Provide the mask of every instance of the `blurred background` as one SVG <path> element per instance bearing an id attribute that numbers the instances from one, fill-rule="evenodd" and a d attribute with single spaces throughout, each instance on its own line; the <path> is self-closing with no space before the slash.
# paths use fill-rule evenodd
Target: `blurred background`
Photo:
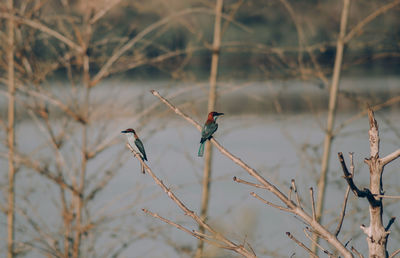
<path id="1" fill-rule="evenodd" d="M 0 19 L 1 128 L 0 221 L 0 253 L 20 257 L 194 257 L 199 244 L 195 238 L 143 213 L 141 208 L 146 208 L 188 228 L 197 230 L 198 226 L 169 199 L 147 174 L 142 175 L 139 163 L 125 146 L 126 140 L 120 131 L 134 127 L 144 144 L 151 168 L 190 209 L 200 213 L 201 203 L 204 159 L 196 157 L 201 133 L 170 110 L 148 91 L 155 89 L 201 124 L 205 122 L 209 103 L 215 101 L 215 110 L 224 113 L 215 136 L 221 144 L 255 169 L 287 194 L 294 178 L 306 208 L 310 209 L 309 188 L 314 187 L 316 197 L 323 190 L 317 186 L 323 172 L 327 175 L 321 218 L 322 224 L 333 231 L 337 224 L 346 186 L 336 152 L 354 152 L 355 180 L 361 188 L 369 185 L 368 167 L 363 161 L 369 154 L 367 107 L 373 107 L 380 131 L 382 158 L 400 147 L 400 1 L 350 0 L 346 14 L 346 1 L 235 0 L 149 1 L 101 0 L 9 0 L 1 2 Z M 212 156 L 210 195 L 206 217 L 209 223 L 236 243 L 249 243 L 259 257 L 303 257 L 307 254 L 284 234 L 288 231 L 310 246 L 303 232 L 305 225 L 296 217 L 263 204 L 248 194 L 254 191 L 268 200 L 279 202 L 271 193 L 233 182 L 233 176 L 255 182 L 247 173 L 215 149 Z M 339 239 L 367 255 L 368 248 L 359 225 L 369 223 L 368 202 L 350 194 L 348 208 Z M 383 186 L 387 195 L 398 195 L 400 179 L 398 161 L 385 167 Z M 238 257 L 235 253 L 205 244 L 202 257 Z M 400 246 L 400 227 L 394 223 L 387 248 L 391 253 Z M 384 208 L 384 223 L 400 211 L 396 200 L 386 200 Z M 208 93 L 216 89 L 216 98 L 211 100 Z"/>

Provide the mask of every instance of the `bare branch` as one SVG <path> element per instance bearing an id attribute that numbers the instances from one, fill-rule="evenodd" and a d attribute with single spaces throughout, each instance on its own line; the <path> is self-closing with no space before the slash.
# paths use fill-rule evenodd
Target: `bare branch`
<path id="1" fill-rule="evenodd" d="M 108 75 L 109 70 L 114 63 L 126 52 L 130 49 L 138 42 L 144 38 L 147 35 L 153 31 L 167 24 L 172 20 L 178 17 L 196 13 L 209 13 L 214 14 L 214 11 L 208 8 L 189 8 L 166 17 L 154 23 L 147 27 L 130 40 L 123 46 L 114 53 L 101 68 L 99 72 L 96 74 L 91 82 L 91 86 L 95 86 L 101 79 Z M 222 15 L 222 17 L 230 21 L 245 30 L 248 30 L 246 26 L 244 26 L 234 21 L 227 15 Z"/>
<path id="2" fill-rule="evenodd" d="M 319 248 L 326 254 L 330 257 L 335 257 L 334 255 L 327 250 L 325 249 L 319 244 L 314 240 L 312 238 L 306 231 L 306 229 L 302 230 L 304 231 L 304 233 L 306 236 L 308 238 Z"/>
<path id="3" fill-rule="evenodd" d="M 383 158 L 381 158 L 381 159 L 383 166 L 384 166 L 392 161 L 396 159 L 400 156 L 400 149 L 397 150 Z"/>
<path id="4" fill-rule="evenodd" d="M 301 247 L 305 249 L 312 257 L 318 258 L 318 255 L 315 254 L 307 247 L 301 242 L 294 237 L 290 232 L 286 232 L 286 234 L 287 236 Z"/>
<path id="5" fill-rule="evenodd" d="M 258 184 L 253 183 L 240 179 L 235 176 L 233 177 L 233 181 L 234 181 L 238 183 L 241 183 L 249 185 L 254 187 L 264 189 L 268 189 L 265 186 Z"/>
<path id="6" fill-rule="evenodd" d="M 353 28 L 350 31 L 346 36 L 343 40 L 347 43 L 349 41 L 356 35 L 362 31 L 364 27 L 378 16 L 386 12 L 397 5 L 400 4 L 400 0 L 396 0 L 383 6 L 376 10 L 365 18 L 360 22 Z"/>
<path id="7" fill-rule="evenodd" d="M 310 189 L 310 196 L 312 208 L 312 214 L 313 220 L 317 221 L 316 220 L 315 206 L 314 193 L 313 189 L 311 186 Z"/>
<path id="8" fill-rule="evenodd" d="M 359 113 L 353 116 L 346 120 L 338 126 L 336 128 L 333 132 L 333 134 L 334 136 L 338 134 L 339 134 L 339 132 L 349 124 L 361 118 L 368 113 L 368 110 L 363 109 L 360 113 Z M 396 103 L 400 102 L 400 96 L 396 96 L 392 98 L 391 98 L 384 102 L 371 107 L 372 109 L 376 111 L 385 107 L 390 106 Z"/>
<path id="9" fill-rule="evenodd" d="M 59 40 L 80 53 L 83 49 L 80 46 L 57 31 L 54 30 L 39 22 L 35 21 L 22 17 L 15 16 L 11 14 L 2 12 L 0 14 L 0 18 L 13 19 L 15 22 L 25 24 L 31 27 L 39 30 Z"/>
<path id="10" fill-rule="evenodd" d="M 400 253 L 400 249 L 397 250 L 390 255 L 389 258 L 393 258 L 398 254 Z"/>
<path id="11" fill-rule="evenodd" d="M 266 204 L 271 206 L 277 209 L 285 211 L 291 213 L 293 213 L 293 210 L 274 204 L 260 197 L 260 196 L 253 192 L 252 192 L 249 194 L 256 198 L 260 200 Z"/>
<path id="12" fill-rule="evenodd" d="M 110 10 L 115 6 L 119 4 L 122 1 L 120 0 L 111 0 L 113 1 L 109 1 L 107 5 L 106 5 L 100 10 L 90 19 L 89 23 L 92 25 L 98 21 L 100 19 Z"/>
<path id="13" fill-rule="evenodd" d="M 391 218 L 388 223 L 389 224 L 385 227 L 385 231 L 388 231 L 389 230 L 391 226 L 394 222 L 396 218 L 397 217 L 391 217 Z"/>
<path id="14" fill-rule="evenodd" d="M 348 185 L 346 192 L 344 196 L 343 204 L 342 205 L 342 209 L 338 225 L 335 231 L 335 236 L 337 237 L 339 234 L 344 220 L 347 203 L 350 190 L 350 186 Z M 350 172 L 352 177 L 354 177 L 354 171 L 353 152 L 351 152 L 349 153 L 350 159 Z"/>
<path id="15" fill-rule="evenodd" d="M 343 202 L 342 207 L 341 213 L 340 217 L 339 222 L 335 231 L 335 236 L 337 237 L 339 234 L 344 220 L 345 214 L 347 203 L 348 198 L 350 190 L 350 186 L 347 186 L 347 187 Z"/>
<path id="16" fill-rule="evenodd" d="M 359 258 L 364 258 L 364 256 L 360 253 L 359 253 L 352 245 L 351 250 L 359 256 Z"/>
<path id="17" fill-rule="evenodd" d="M 344 175 L 344 177 L 348 184 L 350 188 L 357 197 L 363 198 L 367 198 L 369 202 L 372 206 L 375 206 L 379 204 L 379 201 L 376 200 L 370 190 L 366 188 L 362 191 L 358 189 L 353 180 L 353 177 L 349 172 L 345 163 L 342 152 L 339 152 L 338 155 L 339 161 L 341 164 Z"/>
<path id="18" fill-rule="evenodd" d="M 303 209 L 301 205 L 301 203 L 299 195 L 297 191 L 297 188 L 295 184 L 295 180 L 293 178 L 291 181 L 293 191 L 294 191 L 298 207 L 301 209 Z"/>
<path id="19" fill-rule="evenodd" d="M 161 216 L 146 209 L 142 208 L 142 211 L 149 215 L 154 217 L 155 218 L 159 219 L 164 222 L 177 228 L 178 229 L 183 231 L 191 235 L 208 243 L 219 248 L 227 249 L 232 250 L 232 247 L 218 243 L 216 239 L 213 241 L 209 238 L 214 239 L 214 238 L 208 235 L 198 232 L 194 230 L 189 230 L 181 225 L 167 219 Z"/>
<path id="20" fill-rule="evenodd" d="M 178 224 L 163 217 L 162 217 L 156 213 L 154 213 L 146 209 L 142 208 L 142 211 L 154 217 L 155 218 L 159 219 L 164 222 L 173 226 L 199 239 L 201 239 L 215 246 L 222 248 L 227 248 L 227 246 L 225 246 L 213 241 L 211 241 L 206 237 L 211 237 L 204 234 L 199 234 L 198 232 L 190 230 Z"/>
<path id="21" fill-rule="evenodd" d="M 388 195 L 374 194 L 373 196 L 381 198 L 394 199 L 400 199 L 400 196 L 392 196 Z"/>

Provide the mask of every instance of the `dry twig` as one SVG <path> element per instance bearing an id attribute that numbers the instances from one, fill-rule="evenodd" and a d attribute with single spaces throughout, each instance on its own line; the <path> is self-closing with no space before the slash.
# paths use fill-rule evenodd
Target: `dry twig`
<path id="1" fill-rule="evenodd" d="M 301 247 L 305 249 L 310 255 L 311 256 L 317 258 L 319 257 L 310 250 L 310 249 L 297 239 L 289 232 L 286 232 L 286 234 L 287 236 Z"/>

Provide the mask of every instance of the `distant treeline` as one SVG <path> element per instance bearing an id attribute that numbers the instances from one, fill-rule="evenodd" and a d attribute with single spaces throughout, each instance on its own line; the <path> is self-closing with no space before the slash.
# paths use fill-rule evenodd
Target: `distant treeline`
<path id="1" fill-rule="evenodd" d="M 316 61 L 324 73 L 329 76 L 335 56 L 335 48 L 339 27 L 340 12 L 342 3 L 334 0 L 328 1 L 309 0 L 305 1 L 292 1 L 290 10 L 280 1 L 225 1 L 222 34 L 222 41 L 219 71 L 220 78 L 255 79 L 270 78 L 274 79 L 289 78 L 299 78 L 300 74 L 300 66 L 311 77 Z M 130 77 L 159 78 L 175 76 L 180 78 L 194 76 L 201 78 L 207 77 L 209 72 L 214 18 L 213 11 L 214 1 L 194 1 L 176 0 L 170 1 L 154 0 L 152 1 L 127 1 L 114 7 L 99 21 L 93 24 L 92 38 L 87 50 L 91 60 L 90 68 L 93 73 L 98 71 L 106 57 L 115 53 L 115 49 L 137 36 L 155 23 L 174 16 L 163 25 L 143 36 L 129 52 L 113 70 Z M 367 70 L 369 74 L 398 74 L 400 65 L 400 26 L 399 11 L 398 7 L 375 18 L 360 31 L 348 44 L 345 50 L 344 73 L 354 73 Z M 79 42 L 70 21 L 76 18 L 78 24 L 85 7 L 81 1 L 70 1 L 69 9 L 61 5 L 59 1 L 50 1 L 36 13 L 30 14 L 30 18 L 39 20 L 57 31 L 62 27 L 65 33 Z M 44 37 L 37 32 L 38 36 L 29 42 L 29 49 L 21 42 L 19 55 L 42 60 L 56 60 L 61 52 L 65 51 L 62 46 L 50 48 L 48 43 L 57 39 Z M 348 31 L 384 4 L 380 1 L 359 1 L 352 3 Z M 99 10 L 107 6 L 107 1 L 92 1 L 92 18 L 96 16 Z M 65 69 L 61 68 L 55 72 L 55 76 L 65 76 Z M 170 57 L 157 60 L 159 56 L 168 55 L 168 51 L 174 53 Z M 186 15 L 178 15 L 186 10 L 194 11 Z M 27 16 L 26 10 L 19 16 Z M 138 61 L 141 65 L 131 65 Z"/>

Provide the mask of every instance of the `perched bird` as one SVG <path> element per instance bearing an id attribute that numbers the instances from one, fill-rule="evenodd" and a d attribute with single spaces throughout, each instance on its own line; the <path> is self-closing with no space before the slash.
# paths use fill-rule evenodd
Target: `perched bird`
<path id="1" fill-rule="evenodd" d="M 131 128 L 129 128 L 120 132 L 124 134 L 125 134 L 131 147 L 140 153 L 143 160 L 147 161 L 147 158 L 143 143 L 142 142 L 139 138 L 135 131 Z M 142 171 L 143 173 L 145 172 L 144 167 L 142 167 Z"/>
<path id="2" fill-rule="evenodd" d="M 216 112 L 213 111 L 208 114 L 208 116 L 207 120 L 204 125 L 202 131 L 202 137 L 200 141 L 200 146 L 198 152 L 198 156 L 201 157 L 203 156 L 204 151 L 204 147 L 206 140 L 208 140 L 212 138 L 213 133 L 217 130 L 218 126 L 217 122 L 216 124 L 217 117 L 225 114 Z"/>

